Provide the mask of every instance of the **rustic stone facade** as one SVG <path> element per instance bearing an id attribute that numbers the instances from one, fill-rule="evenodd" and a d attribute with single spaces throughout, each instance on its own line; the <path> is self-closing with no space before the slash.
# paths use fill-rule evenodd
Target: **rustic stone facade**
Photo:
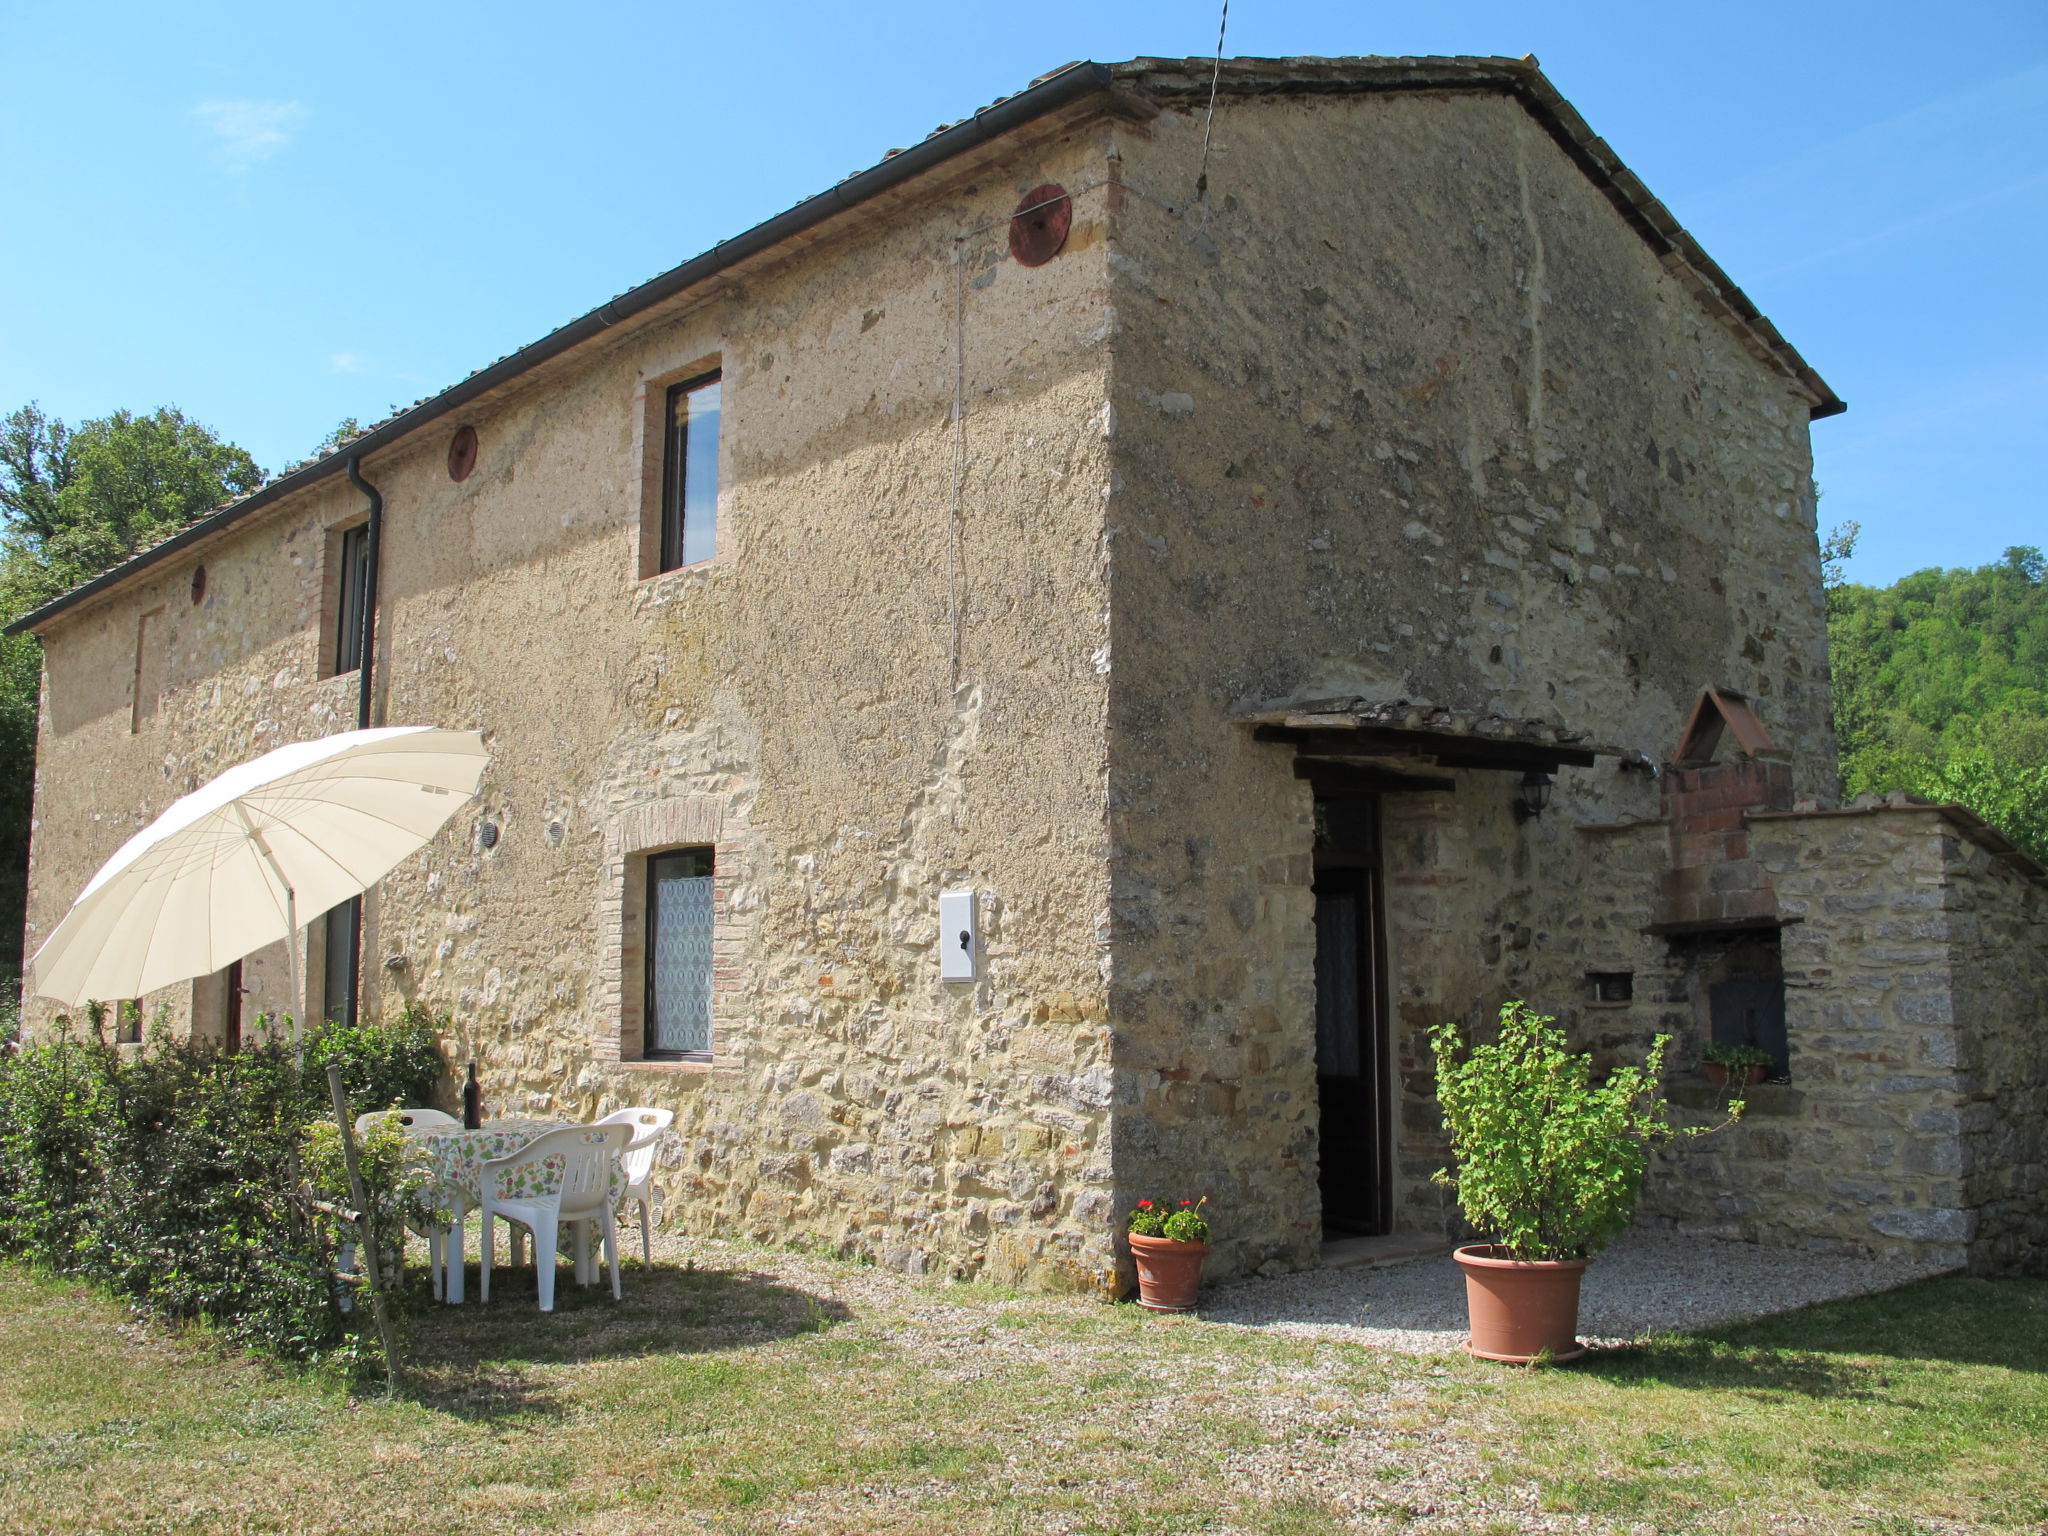
<path id="1" fill-rule="evenodd" d="M 1141 1112 L 1118 1122 L 1119 1164 L 1147 1188 L 1199 1187 L 1260 1223 L 1229 1222 L 1231 1267 L 1313 1263 L 1319 1240 L 1311 792 L 1286 747 L 1259 742 L 1233 715 L 1240 705 L 1343 694 L 1560 720 L 1647 760 L 1662 758 L 1705 681 L 1739 688 L 1765 709 L 1803 795 L 1832 790 L 1835 776 L 1807 436 L 1809 399 L 1726 328 L 1704 323 L 1688 291 L 1516 102 L 1389 95 L 1349 103 L 1282 95 L 1225 102 L 1214 126 L 1232 173 L 1201 219 L 1171 220 L 1148 199 L 1111 227 L 1117 438 L 1109 763 L 1119 1088 Z M 1586 856 L 1571 822 L 1658 814 L 1657 782 L 1613 755 L 1561 774 L 1550 810 L 1524 826 L 1510 814 L 1515 777 L 1485 770 L 1450 772 L 1451 791 L 1384 796 L 1388 981 L 1398 1078 L 1393 1206 L 1402 1230 L 1448 1230 L 1426 1030 L 1446 1018 L 1482 1023 L 1510 996 L 1563 1007 L 1584 988 Z M 1202 121 L 1170 114 L 1122 146 L 1121 177 L 1148 191 L 1193 185 L 1201 156 Z M 1643 925 L 1653 893 L 1636 892 L 1632 924 Z"/>
<path id="2" fill-rule="evenodd" d="M 1194 202 L 1207 86 L 1150 62 L 673 295 L 364 457 L 387 503 L 375 718 L 482 729 L 493 757 L 478 803 L 367 899 L 364 1005 L 377 1014 L 414 998 L 454 1015 L 453 1058 L 478 1060 L 490 1108 L 585 1116 L 644 1101 L 678 1112 L 657 1176 L 665 1223 L 829 1243 L 895 1267 L 1110 1291 L 1123 1283 L 1119 1212 L 1143 1194 L 1206 1192 L 1219 1221 L 1215 1275 L 1315 1264 L 1322 1232 L 1317 1056 L 1318 799 L 1293 746 L 1258 736 L 1246 709 L 1337 694 L 1554 720 L 1605 745 L 1568 755 L 1548 811 L 1518 816 L 1513 773 L 1453 766 L 1379 797 L 1393 1226 L 1448 1232 L 1424 1030 L 1526 996 L 1610 1051 L 1688 1019 L 1690 973 L 1646 927 L 1674 852 L 1652 767 L 1705 681 L 1743 691 L 1785 751 L 1771 795 L 1825 796 L 1835 779 L 1806 421 L 1833 399 L 1631 179 L 1624 180 L 1529 65 L 1497 61 L 1292 61 L 1227 69 L 1207 201 Z M 2040 910 L 2004 869 L 1961 879 L 1962 843 L 1924 838 L 1876 871 L 1803 821 L 1751 818 L 1740 831 L 1786 915 L 1807 1141 L 1865 1183 L 1826 1197 L 1741 1183 L 1781 1128 L 1761 1113 L 1718 1153 L 1660 1180 L 1656 1216 L 1774 1240 L 2016 1249 L 2038 1237 L 2038 975 L 2007 955 L 1958 984 L 1874 919 L 1835 923 L 1818 882 L 1864 880 L 1901 924 L 1928 890 L 1967 893 L 1978 944 L 2008 944 Z M 39 622 L 47 657 L 30 946 L 111 850 L 177 795 L 263 749 L 353 725 L 357 675 L 333 675 L 334 546 L 361 499 L 331 473 Z M 714 1040 L 709 1062 L 640 1060 L 640 861 L 679 845 L 716 853 Z M 725 386 L 716 558 L 658 576 L 647 553 L 666 388 L 715 366 Z M 1026 267 L 1007 253 L 1008 213 L 1047 181 L 1069 189 L 1074 222 L 1056 259 Z M 980 892 L 984 967 L 971 983 L 938 980 L 937 893 Z M 251 1010 L 286 1006 L 282 948 L 250 960 Z M 198 1031 L 219 1013 L 211 977 L 166 999 Z M 454 483 L 443 458 L 458 420 L 479 434 L 477 472 Z M 1585 992 L 1589 972 L 1632 973 L 1636 1001 L 1599 1006 Z M 1971 1026 L 1950 1064 L 1940 1054 L 1936 998 Z M 1383 775 L 1444 759 L 1420 746 L 1350 767 Z M 1858 1119 L 1877 1080 L 1891 1082 L 1882 1125 Z M 2033 1098 L 1975 1101 L 1967 1073 Z M 1894 1046 L 1933 1087 L 1898 1088 Z"/>

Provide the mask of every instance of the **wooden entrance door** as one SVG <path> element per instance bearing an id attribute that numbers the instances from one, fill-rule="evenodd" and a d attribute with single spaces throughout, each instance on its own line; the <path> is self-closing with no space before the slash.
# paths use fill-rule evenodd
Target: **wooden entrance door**
<path id="1" fill-rule="evenodd" d="M 1325 1230 L 1352 1235 L 1379 1235 L 1391 1230 L 1389 1047 L 1378 798 L 1362 797 L 1318 802 L 1315 892 L 1316 962 L 1316 1033 L 1319 1122 L 1319 1179 Z"/>

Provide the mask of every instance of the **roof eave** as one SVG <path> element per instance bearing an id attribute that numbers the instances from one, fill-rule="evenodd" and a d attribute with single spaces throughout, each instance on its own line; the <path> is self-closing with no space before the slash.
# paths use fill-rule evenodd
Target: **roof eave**
<path id="1" fill-rule="evenodd" d="M 1291 58 L 1225 61 L 1214 83 L 1223 96 L 1281 92 L 1496 91 L 1513 95 L 1661 259 L 1667 270 L 1756 354 L 1790 377 L 1806 398 L 1811 420 L 1844 412 L 1846 404 L 1740 288 L 1548 80 L 1534 55 L 1519 58 L 1478 56 L 1452 57 Z M 1209 60 L 1146 58 L 1111 66 L 1112 75 L 1158 94 L 1206 96 L 1212 86 Z"/>
<path id="2" fill-rule="evenodd" d="M 1106 65 L 1083 60 L 1051 73 L 1015 95 L 994 104 L 630 290 L 338 447 L 334 452 L 296 468 L 6 625 L 3 634 L 32 632 L 116 586 L 282 500 L 343 472 L 349 459 L 375 453 L 542 364 L 730 268 L 1012 130 L 1111 86 L 1114 78 Z"/>
<path id="3" fill-rule="evenodd" d="M 1162 94 L 1207 93 L 1210 62 L 1143 58 L 1112 66 L 1084 60 L 1054 71 L 1014 96 L 1004 99 L 628 291 L 364 433 L 15 620 L 1 634 L 31 632 L 271 505 L 343 472 L 348 460 L 376 452 L 618 325 L 823 222 L 1026 123 L 1119 83 Z M 1556 90 L 1533 57 L 1327 59 L 1226 61 L 1217 83 L 1226 94 L 1279 91 L 1497 90 L 1514 95 L 1709 311 L 1800 386 L 1813 420 L 1840 413 L 1847 406 Z M 1183 82 L 1168 70 L 1199 63 Z"/>

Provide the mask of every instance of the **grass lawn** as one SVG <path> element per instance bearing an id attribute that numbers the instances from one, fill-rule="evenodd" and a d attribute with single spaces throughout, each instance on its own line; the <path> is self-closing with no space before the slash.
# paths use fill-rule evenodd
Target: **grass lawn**
<path id="1" fill-rule="evenodd" d="M 920 1283 L 811 1257 L 692 1244 L 685 1260 L 626 1270 L 622 1307 L 566 1283 L 554 1317 L 533 1310 L 531 1277 L 514 1273 L 490 1308 L 431 1309 L 414 1318 L 412 1395 L 368 1398 L 133 1320 L 75 1285 L 0 1267 L 0 1530 L 11 1532 L 453 1532 L 1186 1533 L 1645 1531 L 2042 1532 L 2048 1520 L 2048 1282 L 1947 1280 L 1541 1372 L 1411 1356 L 981 1287 Z"/>

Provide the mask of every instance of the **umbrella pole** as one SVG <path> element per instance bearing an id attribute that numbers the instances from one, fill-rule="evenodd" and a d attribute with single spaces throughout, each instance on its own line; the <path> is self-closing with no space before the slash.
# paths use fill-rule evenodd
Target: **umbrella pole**
<path id="1" fill-rule="evenodd" d="M 245 809 L 238 803 L 232 807 L 243 828 L 284 891 L 288 931 L 286 939 L 288 958 L 288 1005 L 291 1011 L 293 1045 L 296 1064 L 303 1067 L 303 1059 L 300 1018 L 304 1001 L 301 991 L 299 936 L 296 914 L 295 890 L 279 866 L 265 838 L 250 820 Z"/>

